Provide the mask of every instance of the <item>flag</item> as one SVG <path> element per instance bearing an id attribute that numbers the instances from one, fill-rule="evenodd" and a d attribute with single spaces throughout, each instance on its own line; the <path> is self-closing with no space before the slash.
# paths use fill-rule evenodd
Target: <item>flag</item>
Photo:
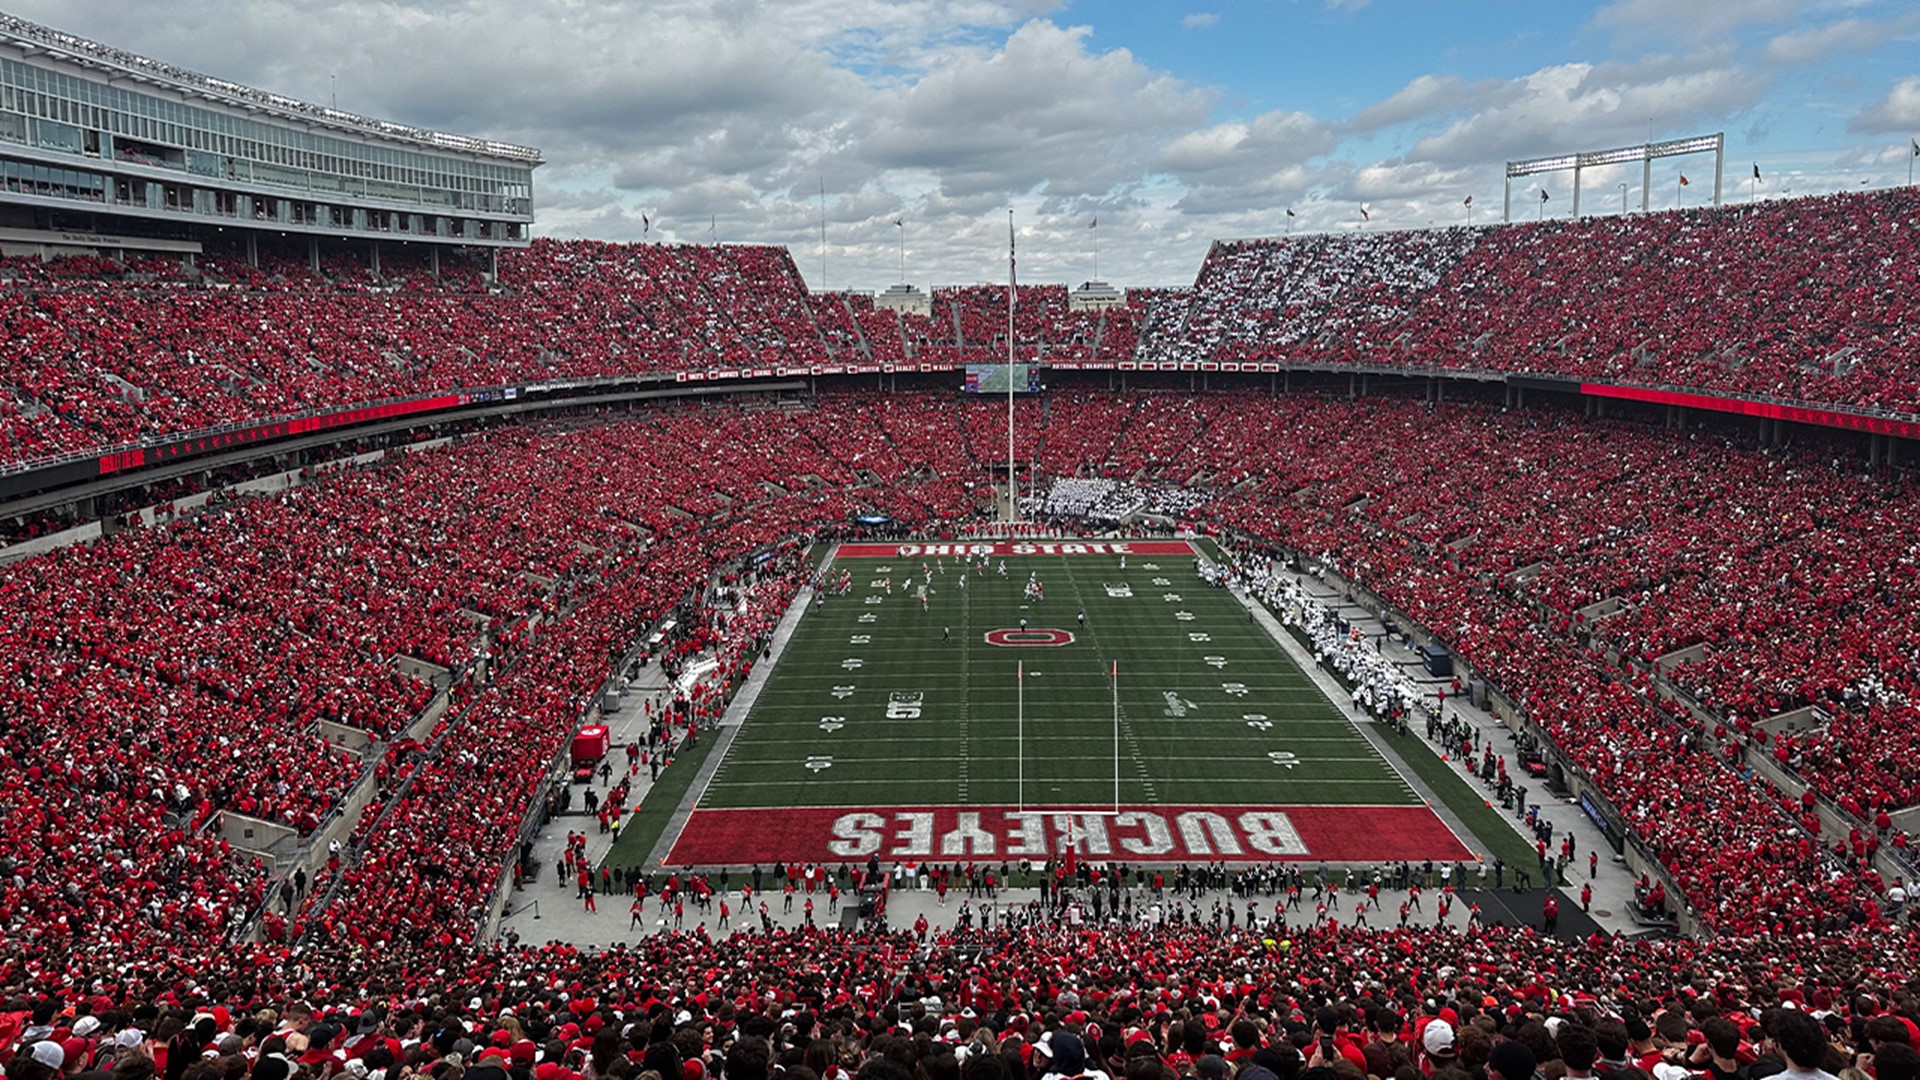
<path id="1" fill-rule="evenodd" d="M 1464 199 L 1463 204 L 1464 206 L 1471 207 L 1473 203 L 1473 197 L 1470 195 Z"/>
<path id="2" fill-rule="evenodd" d="M 1752 176 L 1755 181 L 1759 181 L 1763 179 L 1761 173 L 1756 161 L 1753 166 Z"/>
<path id="3" fill-rule="evenodd" d="M 650 218 L 643 212 L 643 232 L 650 231 Z"/>
<path id="4" fill-rule="evenodd" d="M 1011 291 L 1017 276 L 1016 241 L 1013 218 L 1011 211 L 1009 217 L 1009 269 L 1010 291 L 1010 305 L 1012 301 Z"/>
<path id="5" fill-rule="evenodd" d="M 1540 192 L 1540 201 L 1544 203 L 1550 199 L 1549 193 L 1544 188 Z"/>
<path id="6" fill-rule="evenodd" d="M 1091 229 L 1097 228 L 1097 216 L 1091 220 L 1088 228 Z"/>
<path id="7" fill-rule="evenodd" d="M 1912 145 L 1912 155 L 1915 157 L 1920 157 L 1920 138 L 1911 139 Z"/>
<path id="8" fill-rule="evenodd" d="M 1360 208 L 1360 212 L 1364 221 L 1370 221 L 1370 210 L 1368 206 L 1363 203 Z"/>
<path id="9" fill-rule="evenodd" d="M 1286 213 L 1287 217 L 1292 218 L 1297 216 L 1292 208 L 1287 208 Z"/>
<path id="10" fill-rule="evenodd" d="M 1691 185 L 1689 179 L 1682 173 L 1679 178 L 1679 184 L 1683 187 Z"/>
<path id="11" fill-rule="evenodd" d="M 897 227 L 903 227 L 903 219 L 898 218 L 892 223 Z"/>

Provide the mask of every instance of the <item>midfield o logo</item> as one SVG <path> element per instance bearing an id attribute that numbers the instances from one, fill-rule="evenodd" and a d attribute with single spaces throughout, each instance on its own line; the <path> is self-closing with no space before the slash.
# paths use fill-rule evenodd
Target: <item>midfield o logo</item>
<path id="1" fill-rule="evenodd" d="M 984 634 L 984 640 L 989 644 L 1001 647 L 1055 647 L 1074 643 L 1075 635 L 1067 630 L 1049 628 L 1029 628 L 1024 630 L 1016 628 L 1002 628 L 989 631 Z"/>

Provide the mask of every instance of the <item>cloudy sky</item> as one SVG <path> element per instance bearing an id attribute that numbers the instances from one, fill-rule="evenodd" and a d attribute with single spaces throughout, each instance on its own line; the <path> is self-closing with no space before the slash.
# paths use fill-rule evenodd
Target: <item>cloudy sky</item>
<path id="1" fill-rule="evenodd" d="M 901 240 L 909 279 L 922 284 L 1004 280 L 1007 208 L 1018 216 L 1023 280 L 1079 282 L 1093 276 L 1096 237 L 1100 276 L 1121 285 L 1189 284 L 1212 238 L 1259 235 L 1298 231 L 1443 225 L 1498 216 L 1506 159 L 1725 130 L 1728 198 L 1746 199 L 1753 164 L 1764 172 L 1763 199 L 1906 182 L 1910 137 L 1920 133 L 1920 8 L 1910 0 L 1235 0 L 1060 3 L 1043 0 L 188 0 L 10 0 L 12 13 L 227 78 L 401 122 L 537 145 L 548 159 L 535 178 L 540 234 L 639 240 L 646 213 L 659 240 L 787 243 L 813 287 L 881 289 L 897 279 Z M 1655 208 L 1708 197 L 1710 158 L 1659 162 L 1651 188 Z M 1587 212 L 1640 203 L 1638 168 L 1587 174 Z M 1571 209 L 1569 178 L 1551 177 L 1547 214 Z"/>

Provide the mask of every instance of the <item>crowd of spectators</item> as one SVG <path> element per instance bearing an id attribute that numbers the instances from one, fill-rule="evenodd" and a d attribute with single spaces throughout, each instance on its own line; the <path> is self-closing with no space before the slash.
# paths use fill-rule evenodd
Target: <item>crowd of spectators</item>
<path id="1" fill-rule="evenodd" d="M 923 944 L 907 933 L 778 930 L 712 939 L 703 932 L 655 934 L 612 949 L 475 947 L 457 964 L 427 968 L 387 951 L 352 957 L 262 947 L 251 961 L 196 971 L 140 966 L 78 986 L 43 978 L 10 982 L 0 1052 L 12 1080 L 253 1077 L 257 1080 L 430 1077 L 440 1080 L 699 1080 L 911 1080 L 1043 1080 L 1046 1076 L 1158 1080 L 1472 1080 L 1826 1077 L 1913 1080 L 1920 1040 L 1909 962 L 1852 939 L 1774 943 L 1564 941 L 1523 928 L 1355 930 L 1337 926 L 1284 933 L 1208 928 L 1030 928 L 942 933 Z"/>
<path id="2" fill-rule="evenodd" d="M 1015 457 L 1067 478 L 1050 485 L 1076 507 L 1123 476 L 1155 475 L 1225 493 L 1202 513 L 1330 560 L 1456 645 L 1480 670 L 1489 671 L 1616 801 L 1651 846 L 1666 856 L 1711 921 L 1753 931 L 1768 917 L 1812 925 L 1835 916 L 1864 917 L 1881 883 L 1846 837 L 1823 836 L 1801 807 L 1727 766 L 1725 740 L 1770 712 L 1817 701 L 1835 713 L 1828 726 L 1783 741 L 1804 776 L 1864 820 L 1913 805 L 1912 727 L 1891 724 L 1912 692 L 1905 668 L 1913 647 L 1898 613 L 1915 603 L 1908 480 L 1853 468 L 1818 450 L 1765 452 L 1696 437 L 1683 443 L 1634 426 L 1383 401 L 1354 404 L 1231 396 L 1055 394 L 1043 423 L 1022 424 Z M 1005 450 L 998 403 L 925 409 L 927 398 L 898 395 L 873 399 L 882 438 L 835 429 L 850 453 L 885 480 L 935 473 L 988 479 Z M 1708 730 L 1649 696 L 1645 670 L 1609 668 L 1595 642 L 1648 665 L 1669 649 L 1711 640 L 1713 660 L 1668 671 L 1728 720 Z M 1598 623 L 1580 619 L 1578 609 L 1611 598 L 1624 606 Z M 1866 836 L 1864 847 L 1908 843 L 1897 829 Z M 1792 906 L 1755 902 L 1756 893 L 1791 895 Z M 1754 603 L 1768 588 L 1781 598 L 1771 607 Z"/>
<path id="3" fill-rule="evenodd" d="M 731 558 L 878 510 L 909 528 L 972 515 L 978 503 L 965 479 L 925 468 L 946 453 L 922 441 L 941 402 L 925 395 L 876 411 L 854 397 L 824 399 L 799 419 L 775 409 L 711 405 L 500 431 L 431 450 L 393 453 L 376 466 L 320 470 L 282 493 L 220 499 L 176 521 L 10 563 L 0 573 L 9 619 L 0 628 L 0 735 L 8 750 L 0 770 L 11 813 L 0 854 L 10 869 L 0 889 L 9 942 L 49 948 L 99 948 L 124 933 L 149 942 L 173 919 L 221 938 L 260 903 L 261 870 L 217 839 L 224 816 L 239 813 L 312 833 L 371 767 L 387 797 L 372 801 L 354 840 L 366 857 L 329 872 L 311 894 L 337 897 L 312 917 L 343 937 L 401 932 L 468 907 L 498 873 L 498 843 L 526 811 L 525 764 L 569 734 L 585 697 L 639 630 Z M 784 594 L 735 590 L 720 619 L 733 633 L 693 643 L 714 654 L 721 680 L 738 683 L 751 661 L 734 643 L 759 637 Z M 452 706 L 416 744 L 407 733 L 436 689 L 433 667 L 456 676 L 489 660 L 487 680 L 457 684 Z M 365 759 L 329 740 L 328 724 L 410 748 Z M 887 448 L 889 423 L 909 442 L 908 455 Z M 420 836 L 435 836 L 434 856 L 418 857 Z M 719 706 L 696 693 L 694 718 Z M 865 429 L 870 443 L 841 437 Z"/>
<path id="4" fill-rule="evenodd" d="M 0 360 L 0 461 L 14 463 L 216 426 L 391 399 L 545 379 L 820 362 L 823 337 L 791 259 L 783 249 L 747 246 L 637 245 L 543 241 L 502 257 L 497 288 L 484 287 L 471 264 L 448 261 L 435 281 L 418 262 L 387 262 L 379 276 L 349 256 L 329 254 L 316 271 L 306 260 L 268 254 L 257 267 L 226 253 L 207 257 L 192 277 L 151 275 L 105 259 L 62 260 L 0 277 L 0 326 L 6 341 Z"/>
<path id="5" fill-rule="evenodd" d="M 178 522 L 0 568 L 6 728 L 2 965 L 73 973 L 131 955 L 151 963 L 221 964 L 240 954 L 223 941 L 262 899 L 263 871 L 216 839 L 220 815 L 240 812 L 311 828 L 367 765 L 321 737 L 323 722 L 394 738 L 431 691 L 391 665 L 403 655 L 454 669 L 489 661 L 422 739 L 380 759 L 381 791 L 284 936 L 326 942 L 335 958 L 471 955 L 478 918 L 530 808 L 541 765 L 559 751 L 588 699 L 643 630 L 736 557 L 882 512 L 905 530 L 941 529 L 979 517 L 1005 448 L 1004 405 L 930 393 L 819 396 L 802 410 L 712 403 L 519 426 L 324 476 L 282 494 L 222 502 Z M 1888 885 L 1867 861 L 1872 842 L 1906 843 L 1881 817 L 1914 804 L 1912 628 L 1916 581 L 1911 481 L 1808 449 L 1770 451 L 1610 422 L 1401 401 L 1059 393 L 1022 426 L 1017 456 L 1057 476 L 1150 477 L 1210 493 L 1199 513 L 1244 535 L 1314 555 L 1436 632 L 1512 700 L 1606 796 L 1668 871 L 1703 924 L 1733 939 L 1803 950 L 1820 935 L 1895 935 L 1880 908 Z M 1822 729 L 1765 745 L 1872 824 L 1867 836 L 1827 834 L 1802 805 L 1741 771 L 1728 741 L 1774 709 L 1811 702 L 1834 714 Z M 791 580 L 731 584 L 702 615 L 725 680 L 741 679 Z M 1704 641 L 1710 656 L 1672 674 L 1725 718 L 1716 728 L 1652 697 L 1648 670 L 1611 666 L 1596 641 L 1635 661 Z M 1623 601 L 1617 615 L 1586 621 L 1577 610 L 1603 598 Z"/>
<path id="6" fill-rule="evenodd" d="M 1009 291 L 999 284 L 934 289 L 930 316 L 877 310 L 867 294 L 810 294 L 784 248 L 544 241 L 499 254 L 498 281 L 487 282 L 474 261 L 450 253 L 434 273 L 418 252 L 391 252 L 375 271 L 360 251 L 328 247 L 317 260 L 267 249 L 251 264 L 234 251 L 210 250 L 194 268 L 152 257 L 0 261 L 0 463 L 15 464 L 234 423 L 386 400 L 552 379 L 841 363 L 998 362 L 1005 358 Z M 1536 373 L 1919 414 L 1915 296 L 1920 290 L 1913 226 L 1920 195 L 1900 189 L 1726 207 L 1489 227 L 1312 236 L 1216 243 L 1191 290 L 1134 289 L 1119 307 L 1074 310 L 1064 285 L 1025 286 L 1012 307 L 1019 357 L 1059 361 L 1255 361 Z"/>
<path id="7" fill-rule="evenodd" d="M 1146 486 L 1104 477 L 1071 477 L 1053 481 L 1042 493 L 1022 498 L 1023 514 L 1029 518 L 1074 519 L 1084 528 L 1108 528 L 1143 514 L 1166 518 L 1181 518 L 1210 498 L 1204 491 L 1179 487 Z"/>
<path id="8" fill-rule="evenodd" d="M 1909 529 L 1886 525 L 1910 500 L 1904 481 L 1852 475 L 1828 459 L 1672 441 L 1631 427 L 1411 404 L 1087 394 L 1055 398 L 1043 422 L 1021 425 L 1020 457 L 1066 466 L 1080 449 L 1091 472 L 1116 478 L 1161 468 L 1218 496 L 1203 512 L 1243 531 L 1316 554 L 1441 634 L 1522 706 L 1619 807 L 1713 925 L 1749 932 L 1871 917 L 1882 883 L 1845 839 L 1822 835 L 1801 807 L 1731 768 L 1722 742 L 1772 709 L 1801 702 L 1752 672 L 1821 673 L 1832 724 L 1774 743 L 1813 784 L 1870 818 L 1910 806 L 1915 772 L 1899 720 L 1910 690 L 1894 613 L 1913 603 Z M 514 648 L 527 618 L 553 612 L 552 582 L 601 579 L 645 537 L 646 560 L 687 581 L 693 563 L 878 509 L 906 523 L 973 518 L 1005 448 L 999 404 L 957 407 L 947 395 L 846 396 L 799 413 L 703 406 L 556 436 L 528 429 L 491 436 L 487 453 L 432 454 L 206 513 L 180 525 L 13 566 L 14 587 L 43 597 L 18 637 L 19 698 L 39 712 L 66 715 L 104 697 L 159 700 L 148 712 L 201 821 L 224 808 L 310 824 L 351 778 L 348 767 L 302 767 L 308 782 L 284 791 L 284 760 L 338 760 L 310 731 L 321 720 L 390 735 L 423 701 L 426 687 L 391 670 L 397 654 L 456 668 L 470 658 L 474 616 L 493 628 L 493 648 Z M 542 714 L 535 691 L 509 683 L 454 709 L 457 722 L 493 701 L 556 740 L 609 642 L 633 627 L 614 620 L 574 654 L 537 667 L 567 679 Z M 1724 713 L 1726 727 L 1708 731 L 1645 695 L 1647 674 L 1607 668 L 1592 639 L 1637 658 L 1707 639 L 1714 658 L 1673 674 Z M 187 711 L 228 724 L 228 745 L 251 723 L 266 740 L 228 751 L 235 773 L 214 773 L 205 740 L 222 729 L 181 731 L 164 719 Z M 1822 545 L 1883 569 L 1855 588 L 1838 588 Z M 1760 583 L 1813 574 L 1804 588 L 1783 588 L 1780 612 L 1757 611 Z M 1603 597 L 1625 600 L 1618 614 L 1588 626 L 1573 611 Z M 300 526 L 316 519 L 362 523 L 352 538 Z M 1897 830 L 1873 830 L 1868 847 L 1908 842 Z M 673 590 L 617 609 L 655 611 Z M 588 455 L 627 465 L 601 478 Z"/>
<path id="9" fill-rule="evenodd" d="M 1471 228 L 1331 235 L 1217 243 L 1207 256 L 1186 309 L 1148 320 L 1139 355 L 1148 360 L 1254 360 L 1535 373 L 1920 414 L 1913 286 L 1920 276 L 1914 224 L 1920 197 L 1912 188 L 1744 205 Z"/>
<path id="10" fill-rule="evenodd" d="M 1039 358 L 1054 361 L 1103 359 L 1109 362 L 1131 358 L 1135 339 L 1131 306 L 1074 309 L 1065 285 L 1023 285 L 1013 293 L 1013 329 L 1016 358 L 1027 363 Z M 1009 289 L 1001 284 L 938 288 L 933 291 L 929 341 L 933 346 L 952 348 L 967 363 L 1005 362 L 1008 327 Z"/>
<path id="11" fill-rule="evenodd" d="M 1200 270 L 1178 338 L 1153 337 L 1144 342 L 1142 359 L 1297 359 L 1317 350 L 1363 352 L 1376 343 L 1383 344 L 1475 246 L 1480 234 L 1466 228 L 1362 234 L 1322 234 L 1299 239 L 1217 242 Z"/>

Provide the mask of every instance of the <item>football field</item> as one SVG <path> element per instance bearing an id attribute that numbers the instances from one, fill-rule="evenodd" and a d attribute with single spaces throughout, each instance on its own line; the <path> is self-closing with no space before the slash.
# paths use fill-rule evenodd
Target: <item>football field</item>
<path id="1" fill-rule="evenodd" d="M 1072 849 L 1082 858 L 1129 861 L 1318 860 L 1337 862 L 1471 858 L 1466 848 L 1228 592 L 1201 580 L 1195 551 L 1184 541 L 842 545 L 826 574 L 851 573 L 851 591 L 814 600 L 667 857 L 675 866 L 805 861 L 1045 859 Z"/>

